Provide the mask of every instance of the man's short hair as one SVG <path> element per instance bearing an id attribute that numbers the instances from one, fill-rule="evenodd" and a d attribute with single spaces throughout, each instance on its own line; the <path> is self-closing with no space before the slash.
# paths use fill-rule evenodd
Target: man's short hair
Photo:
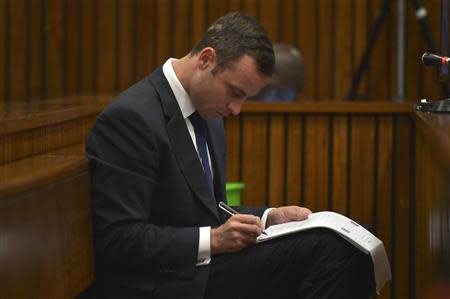
<path id="1" fill-rule="evenodd" d="M 267 76 L 272 76 L 275 66 L 275 59 L 272 44 L 267 33 L 260 23 L 253 17 L 237 12 L 233 12 L 220 17 L 215 23 L 211 25 L 201 39 L 190 52 L 191 55 L 195 55 L 202 51 L 205 47 L 211 47 L 216 51 L 218 62 L 216 67 L 213 71 L 213 74 L 224 70 L 240 59 L 244 55 L 248 55 L 254 59 L 257 65 L 258 71 Z"/>

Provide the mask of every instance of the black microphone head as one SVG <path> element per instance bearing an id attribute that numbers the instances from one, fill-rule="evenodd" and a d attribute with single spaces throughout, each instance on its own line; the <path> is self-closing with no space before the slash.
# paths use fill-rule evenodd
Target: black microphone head
<path id="1" fill-rule="evenodd" d="M 449 58 L 440 56 L 435 54 L 425 53 L 422 56 L 422 63 L 425 65 L 432 65 L 439 66 L 444 65 L 448 63 Z"/>

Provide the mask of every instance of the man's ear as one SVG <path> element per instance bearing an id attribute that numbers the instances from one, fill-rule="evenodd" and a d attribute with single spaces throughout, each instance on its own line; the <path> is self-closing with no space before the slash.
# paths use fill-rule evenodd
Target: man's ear
<path id="1" fill-rule="evenodd" d="M 214 49 L 210 47 L 206 47 L 199 53 L 197 63 L 198 61 L 198 67 L 202 70 L 208 69 L 211 65 L 215 66 L 216 62 L 216 53 Z"/>

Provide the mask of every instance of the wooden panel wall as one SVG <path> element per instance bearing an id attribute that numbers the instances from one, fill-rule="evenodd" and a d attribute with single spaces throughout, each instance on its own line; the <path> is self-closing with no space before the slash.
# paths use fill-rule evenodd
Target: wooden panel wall
<path id="1" fill-rule="evenodd" d="M 416 216 L 415 225 L 416 232 L 414 242 L 417 258 L 414 264 L 417 275 L 417 284 L 416 291 L 417 298 L 426 293 L 429 298 L 448 298 L 450 291 L 450 184 L 450 133 L 448 129 L 450 125 L 450 115 L 425 113 L 415 114 L 416 126 L 416 175 L 415 186 L 416 198 L 414 207 Z"/>
<path id="2" fill-rule="evenodd" d="M 247 105 L 239 117 L 227 118 L 226 123 L 228 142 L 228 181 L 241 181 L 245 183 L 243 194 L 243 204 L 260 206 L 303 205 L 314 211 L 329 210 L 341 213 L 370 226 L 385 243 L 393 273 L 393 281 L 384 288 L 380 298 L 410 298 L 414 287 L 414 270 L 409 263 L 414 256 L 414 250 L 410 245 L 414 233 L 412 229 L 411 205 L 413 201 L 414 159 L 414 128 L 408 106 L 384 105 L 380 103 L 352 108 L 330 103 L 326 105 L 317 104 L 284 106 L 279 104 L 252 106 Z"/>
<path id="3" fill-rule="evenodd" d="M 200 37 L 209 24 L 228 11 L 240 10 L 257 17 L 267 29 L 273 41 L 287 42 L 297 46 L 302 52 L 306 62 L 306 84 L 300 98 L 318 100 L 342 100 L 347 92 L 354 72 L 366 45 L 370 28 L 383 1 L 378 0 L 113 0 L 0 0 L 0 98 L 7 111 L 10 104 L 15 101 L 38 101 L 45 98 L 84 93 L 117 93 L 148 73 L 171 56 L 179 57 L 185 54 Z M 385 23 L 375 47 L 368 72 L 362 83 L 360 92 L 375 100 L 390 100 L 395 92 L 395 70 L 396 28 L 396 4 L 392 1 L 392 14 Z M 426 49 L 411 7 L 408 7 L 407 66 L 407 100 L 415 101 L 424 96 L 433 99 L 440 98 L 436 71 L 420 66 L 419 58 Z M 423 0 L 424 5 L 428 8 L 429 20 L 438 46 L 439 14 L 440 0 Z"/>

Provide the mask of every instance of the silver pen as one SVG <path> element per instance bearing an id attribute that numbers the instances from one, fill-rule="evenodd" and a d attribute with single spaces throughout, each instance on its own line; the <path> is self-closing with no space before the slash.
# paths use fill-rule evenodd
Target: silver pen
<path id="1" fill-rule="evenodd" d="M 220 201 L 218 205 L 220 209 L 227 213 L 231 216 L 236 215 L 234 214 L 239 214 L 238 212 L 227 205 L 221 201 Z M 263 231 L 260 233 L 266 235 L 268 234 L 264 231 Z"/>

